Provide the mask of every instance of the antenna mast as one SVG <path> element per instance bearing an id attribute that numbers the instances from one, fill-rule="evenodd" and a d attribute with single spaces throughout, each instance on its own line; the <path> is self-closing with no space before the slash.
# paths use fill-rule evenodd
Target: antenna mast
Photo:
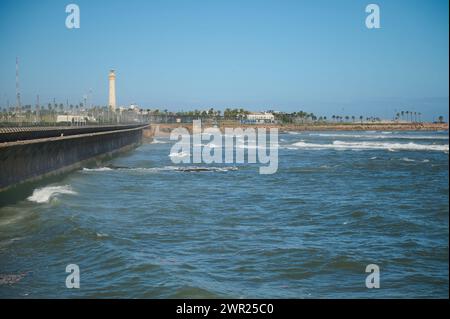
<path id="1" fill-rule="evenodd" d="M 22 109 L 21 108 L 20 92 L 19 81 L 19 64 L 18 57 L 16 57 L 16 96 L 17 102 L 16 100 L 18 110 Z"/>

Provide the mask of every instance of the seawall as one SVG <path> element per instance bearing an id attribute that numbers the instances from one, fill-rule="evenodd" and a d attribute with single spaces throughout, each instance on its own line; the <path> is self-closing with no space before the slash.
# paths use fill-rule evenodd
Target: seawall
<path id="1" fill-rule="evenodd" d="M 51 137 L 12 142 L 0 143 L 0 192 L 21 184 L 34 181 L 57 174 L 64 173 L 80 168 L 90 162 L 97 162 L 121 152 L 129 150 L 141 144 L 142 140 L 143 130 L 149 126 L 146 125 L 129 128 L 123 128 L 115 130 L 88 133 L 65 136 Z"/>
<path id="2" fill-rule="evenodd" d="M 0 143 L 20 141 L 44 138 L 65 136 L 104 132 L 127 129 L 139 127 L 141 125 L 104 125 L 102 126 L 75 126 L 43 127 L 15 127 L 7 128 L 9 127 L 0 128 Z"/>

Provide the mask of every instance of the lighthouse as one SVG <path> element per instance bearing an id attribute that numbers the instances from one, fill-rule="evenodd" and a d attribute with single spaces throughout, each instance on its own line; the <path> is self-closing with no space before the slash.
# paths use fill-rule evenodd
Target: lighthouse
<path id="1" fill-rule="evenodd" d="M 113 71 L 112 69 L 109 74 L 109 103 L 108 105 L 111 111 L 115 111 L 116 105 L 115 83 L 115 78 L 116 78 L 114 69 Z"/>

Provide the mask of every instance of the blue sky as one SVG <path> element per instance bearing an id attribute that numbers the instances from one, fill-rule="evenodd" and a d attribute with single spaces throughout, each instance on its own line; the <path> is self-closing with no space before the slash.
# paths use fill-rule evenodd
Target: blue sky
<path id="1" fill-rule="evenodd" d="M 253 110 L 275 109 L 285 111 L 303 110 L 321 115 L 362 115 L 391 117 L 395 109 L 421 111 L 428 119 L 440 115 L 448 116 L 449 57 L 448 26 L 448 0 L 415 0 L 377 1 L 381 10 L 381 29 L 371 31 L 365 27 L 365 8 L 371 1 L 352 0 L 240 1 L 200 1 L 76 0 L 81 12 L 81 28 L 69 30 L 65 25 L 65 7 L 70 1 L 44 0 L 39 1 L 1 0 L 0 5 L 0 105 L 15 101 L 15 56 L 20 59 L 20 81 L 23 104 L 32 104 L 39 93 L 43 104 L 55 99 L 59 102 L 79 103 L 84 95 L 92 88 L 92 102 L 107 105 L 107 75 L 110 68 L 117 71 L 117 98 L 120 105 L 136 103 L 144 107 L 177 110 L 235 107 L 242 107 Z"/>

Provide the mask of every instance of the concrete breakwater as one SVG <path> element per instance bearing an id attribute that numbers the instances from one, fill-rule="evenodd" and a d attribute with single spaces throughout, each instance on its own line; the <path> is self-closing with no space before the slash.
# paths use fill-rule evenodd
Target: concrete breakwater
<path id="1" fill-rule="evenodd" d="M 43 138 L 29 139 L 0 143 L 0 192 L 4 191 L 22 183 L 36 181 L 43 178 L 77 169 L 90 162 L 100 161 L 117 153 L 129 150 L 139 145 L 142 141 L 143 131 L 147 129 L 148 125 L 117 127 L 107 130 L 103 127 L 96 131 L 91 128 L 78 128 L 77 134 L 69 135 L 62 133 L 52 136 Z M 46 134 L 37 133 L 41 136 Z"/>
<path id="2" fill-rule="evenodd" d="M 22 127 L 0 128 L 0 143 L 11 142 L 44 138 L 66 136 L 93 133 L 103 132 L 127 129 L 139 127 L 139 125 L 106 125 L 102 126 L 73 126 L 51 127 Z"/>

